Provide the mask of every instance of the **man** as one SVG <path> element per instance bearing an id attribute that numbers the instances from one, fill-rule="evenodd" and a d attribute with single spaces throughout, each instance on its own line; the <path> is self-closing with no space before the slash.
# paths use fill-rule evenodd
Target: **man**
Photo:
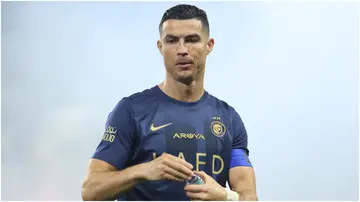
<path id="1" fill-rule="evenodd" d="M 157 43 L 158 48 L 163 57 L 166 70 L 165 80 L 160 84 L 154 87 L 124 98 L 119 102 L 109 116 L 106 125 L 106 131 L 90 163 L 82 188 L 82 196 L 84 200 L 161 200 L 257 200 L 254 171 L 248 158 L 247 139 L 247 134 L 240 116 L 231 106 L 209 94 L 204 88 L 204 77 L 206 57 L 211 51 L 214 45 L 214 39 L 209 38 L 209 25 L 206 13 L 194 6 L 188 5 L 177 5 L 167 10 L 163 16 L 159 27 L 160 39 Z M 186 185 L 185 180 L 190 179 L 195 174 L 203 178 L 204 184 L 194 184 Z M 225 188 L 228 180 L 231 189 Z"/>

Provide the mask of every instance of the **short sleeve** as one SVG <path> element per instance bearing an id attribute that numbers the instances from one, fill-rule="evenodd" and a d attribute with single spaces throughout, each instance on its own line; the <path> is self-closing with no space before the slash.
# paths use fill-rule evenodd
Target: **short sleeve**
<path id="1" fill-rule="evenodd" d="M 230 164 L 230 168 L 238 167 L 239 166 L 243 166 L 252 167 L 252 165 L 249 159 L 248 154 L 249 156 L 248 143 L 248 136 L 243 122 L 238 113 L 233 109 L 232 108 L 232 113 L 231 117 L 232 117 L 233 139 L 231 157 Z"/>
<path id="2" fill-rule="evenodd" d="M 105 125 L 105 131 L 103 135 L 102 139 L 97 147 L 95 152 L 91 158 L 102 160 L 114 166 L 119 169 L 123 169 L 128 160 L 131 153 L 131 149 L 133 144 L 135 129 L 134 123 L 131 115 L 127 105 L 127 100 L 122 99 L 115 107 L 109 115 Z"/>
<path id="3" fill-rule="evenodd" d="M 235 109 L 231 108 L 232 127 L 233 139 L 232 148 L 233 150 L 237 149 L 241 149 L 245 151 L 247 154 L 248 155 L 249 154 L 248 145 L 248 137 L 247 132 L 245 128 L 244 124 L 240 116 L 236 111 Z"/>

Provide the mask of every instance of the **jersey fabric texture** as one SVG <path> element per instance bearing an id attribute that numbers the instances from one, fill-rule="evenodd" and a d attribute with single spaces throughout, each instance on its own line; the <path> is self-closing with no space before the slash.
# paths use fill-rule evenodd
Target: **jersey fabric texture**
<path id="1" fill-rule="evenodd" d="M 234 108 L 205 91 L 200 100 L 196 102 L 184 102 L 176 100 L 166 95 L 159 87 L 155 86 L 120 100 L 108 117 L 105 128 L 105 133 L 92 158 L 102 160 L 114 166 L 120 170 L 138 164 L 150 161 L 158 157 L 164 152 L 181 158 L 194 165 L 194 170 L 203 171 L 214 178 L 219 184 L 225 187 L 228 180 L 229 168 L 239 166 L 251 166 L 248 157 L 249 152 L 247 146 L 247 133 L 241 118 Z M 118 200 L 155 200 L 159 201 L 176 200 L 189 200 L 184 190 L 185 182 L 175 182 L 167 180 L 149 181 L 143 182 L 121 196 Z"/>

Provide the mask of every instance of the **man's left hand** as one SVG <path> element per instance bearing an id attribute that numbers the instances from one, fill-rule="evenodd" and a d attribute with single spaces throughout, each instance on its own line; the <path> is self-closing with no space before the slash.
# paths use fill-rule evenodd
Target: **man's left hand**
<path id="1" fill-rule="evenodd" d="M 227 192 L 226 192 L 225 188 L 218 184 L 213 178 L 202 171 L 198 172 L 198 171 L 193 172 L 196 174 L 204 180 L 204 184 L 198 185 L 186 185 L 184 190 L 185 190 L 188 197 L 192 200 L 201 200 L 206 201 L 204 200 L 215 201 L 219 200 L 221 201 L 225 201 L 227 196 Z"/>

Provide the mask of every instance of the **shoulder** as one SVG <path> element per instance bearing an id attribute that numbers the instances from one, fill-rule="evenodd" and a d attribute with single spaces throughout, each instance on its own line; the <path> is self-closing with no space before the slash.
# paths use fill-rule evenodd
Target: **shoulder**
<path id="1" fill-rule="evenodd" d="M 113 113 L 117 113 L 119 111 L 127 111 L 131 114 L 133 113 L 134 109 L 140 110 L 144 108 L 145 109 L 148 103 L 152 103 L 155 101 L 156 95 L 155 91 L 155 87 L 151 87 L 135 93 L 125 96 L 118 101 L 113 110 Z"/>
<path id="2" fill-rule="evenodd" d="M 215 107 L 221 110 L 227 114 L 227 115 L 231 117 L 235 115 L 239 115 L 238 113 L 232 105 L 225 101 L 209 93 L 209 96 L 211 100 L 211 104 Z"/>
<path id="3" fill-rule="evenodd" d="M 242 126 L 244 125 L 243 120 L 241 117 L 240 113 L 236 110 L 234 106 L 223 100 L 213 95 L 209 94 L 209 95 L 211 98 L 211 105 L 216 108 L 216 109 L 221 111 L 221 114 L 225 115 L 230 124 L 233 126 L 237 125 L 238 126 Z"/>

